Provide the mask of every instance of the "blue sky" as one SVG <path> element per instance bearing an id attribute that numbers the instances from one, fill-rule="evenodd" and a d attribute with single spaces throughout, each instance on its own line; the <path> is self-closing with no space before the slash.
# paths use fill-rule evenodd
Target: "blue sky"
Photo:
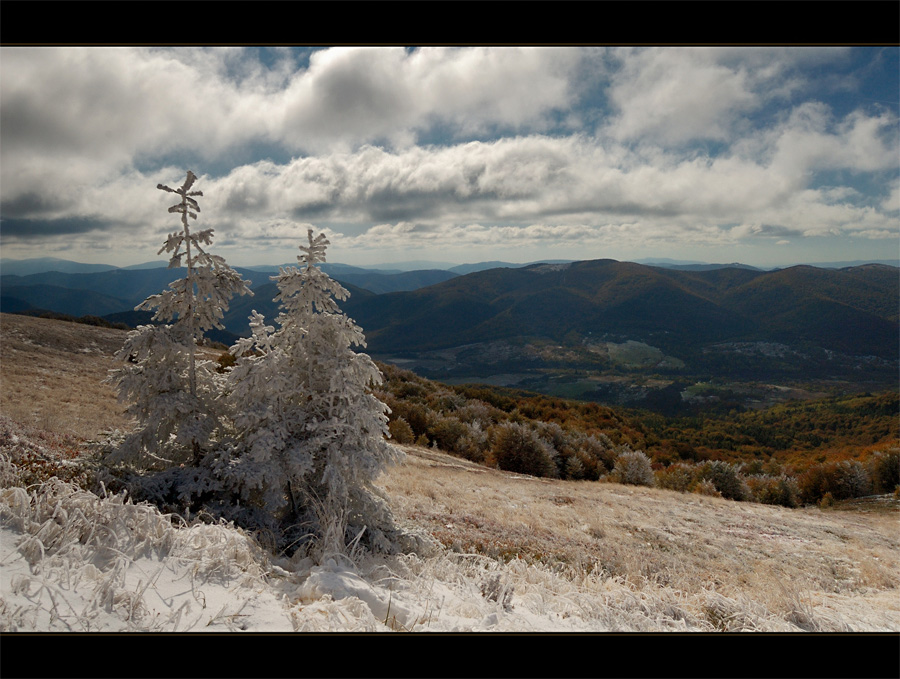
<path id="1" fill-rule="evenodd" d="M 212 250 L 235 265 L 293 262 L 308 227 L 329 234 L 329 261 L 366 265 L 418 259 L 459 263 L 493 260 L 668 258 L 774 266 L 823 261 L 897 258 L 900 241 L 900 71 L 898 47 L 269 47 L 0 47 L 0 247 L 5 258 L 48 256 L 121 265 L 150 261 L 179 220 L 166 212 L 172 195 L 156 190 L 157 183 L 179 186 L 189 168 L 199 176 L 201 214 L 196 226 L 216 229 Z"/>

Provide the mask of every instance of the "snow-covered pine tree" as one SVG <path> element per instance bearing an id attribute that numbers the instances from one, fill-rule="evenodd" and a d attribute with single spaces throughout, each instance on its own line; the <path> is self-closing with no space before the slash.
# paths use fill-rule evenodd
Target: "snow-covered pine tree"
<path id="1" fill-rule="evenodd" d="M 302 267 L 282 268 L 276 279 L 282 311 L 277 319 L 280 327 L 276 332 L 256 311 L 252 319 L 253 337 L 238 342 L 232 350 L 239 358 L 229 377 L 232 402 L 243 405 L 234 420 L 238 438 L 229 473 L 231 481 L 240 487 L 244 501 L 255 505 L 281 526 L 299 525 L 318 542 L 318 553 L 345 552 L 349 541 L 364 531 L 369 545 L 386 551 L 394 548 L 389 535 L 394 529 L 387 503 L 373 482 L 387 465 L 398 460 L 402 453 L 386 441 L 388 407 L 372 394 L 371 387 L 381 383 L 382 375 L 368 355 L 354 351 L 352 346 L 366 346 L 362 330 L 340 310 L 337 301 L 346 299 L 350 293 L 316 266 L 324 261 L 329 240 L 308 230 L 308 244 L 297 258 Z"/>
<path id="2" fill-rule="evenodd" d="M 126 362 L 122 368 L 112 371 L 109 379 L 117 387 L 120 400 L 131 403 L 127 412 L 137 418 L 137 426 L 107 457 L 107 462 L 122 462 L 139 469 L 159 469 L 185 464 L 197 465 L 223 414 L 218 400 L 223 381 L 210 361 L 196 362 L 195 349 L 205 330 L 223 327 L 221 320 L 233 295 L 252 294 L 246 282 L 218 256 L 209 254 L 202 246 L 211 244 L 213 228 L 191 233 L 188 218 L 196 219 L 200 208 L 195 198 L 203 192 L 190 190 L 197 178 L 189 170 L 184 184 L 175 190 L 161 184 L 156 188 L 180 195 L 181 200 L 167 210 L 181 215 L 182 228 L 169 236 L 158 253 L 171 252 L 169 268 L 186 267 L 186 276 L 171 283 L 167 291 L 148 297 L 136 310 L 156 310 L 152 319 L 165 324 L 140 326 L 130 334 L 116 357 Z"/>

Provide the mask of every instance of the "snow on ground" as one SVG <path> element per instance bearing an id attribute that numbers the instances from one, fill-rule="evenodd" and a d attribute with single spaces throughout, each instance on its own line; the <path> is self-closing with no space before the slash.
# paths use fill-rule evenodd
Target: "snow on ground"
<path id="1" fill-rule="evenodd" d="M 328 559 L 321 566 L 305 560 L 273 562 L 245 533 L 225 525 L 177 526 L 152 507 L 123 502 L 122 497 L 101 498 L 65 483 L 51 483 L 48 490 L 35 496 L 18 487 L 1 491 L 3 524 L 0 534 L 0 628 L 4 631 L 309 631 L 422 631 L 603 630 L 610 629 L 596 613 L 602 602 L 578 601 L 577 591 L 556 593 L 547 588 L 549 573 L 530 572 L 525 566 L 504 573 L 495 561 L 479 556 L 419 559 L 414 556 L 364 559 L 356 566 L 345 557 Z M 518 594 L 510 585 L 515 577 Z"/>
<path id="2" fill-rule="evenodd" d="M 13 486 L 0 490 L 0 631 L 314 632 L 329 631 L 371 632 L 388 631 L 450 632 L 709 631 L 717 629 L 787 631 L 810 629 L 801 615 L 790 621 L 753 602 L 734 600 L 709 590 L 701 598 L 663 587 L 643 591 L 619 579 L 514 561 L 504 563 L 482 556 L 447 552 L 423 558 L 414 555 L 337 557 L 317 565 L 307 559 L 274 558 L 261 549 L 251 537 L 229 525 L 196 524 L 187 526 L 149 506 L 129 503 L 121 496 L 99 497 L 76 486 L 54 479 L 36 492 Z M 821 628 L 835 631 L 896 629 L 897 621 L 871 616 L 851 621 L 810 606 L 806 615 Z"/>
<path id="3" fill-rule="evenodd" d="M 516 562 L 504 566 L 483 556 L 446 554 L 423 559 L 413 556 L 361 558 L 355 565 L 345 557 L 329 559 L 319 566 L 308 561 L 271 560 L 245 533 L 225 525 L 177 526 L 153 507 L 125 503 L 121 497 L 102 498 L 59 481 L 35 496 L 18 487 L 0 490 L 3 524 L 0 534 L 0 629 L 7 631 L 401 631 L 605 631 L 613 629 L 700 629 L 672 600 L 664 611 L 650 608 L 636 596 L 624 599 L 616 592 L 617 604 L 610 610 L 601 581 L 579 585 L 543 569 Z M 622 589 L 610 580 L 613 590 Z"/>

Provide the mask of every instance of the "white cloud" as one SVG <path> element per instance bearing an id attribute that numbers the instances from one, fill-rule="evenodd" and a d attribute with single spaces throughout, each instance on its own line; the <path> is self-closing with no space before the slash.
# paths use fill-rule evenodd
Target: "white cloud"
<path id="1" fill-rule="evenodd" d="M 881 209 L 887 212 L 895 212 L 900 211 L 900 180 L 894 180 L 891 184 L 888 195 L 880 205 Z"/>
<path id="2" fill-rule="evenodd" d="M 286 60 L 269 76 L 256 62 L 241 69 L 234 65 L 242 52 L 231 49 L 2 48 L 2 171 L 3 198 L 7 201 L 38 183 L 55 191 L 78 190 L 98 180 L 115 175 L 134 164 L 177 153 L 203 160 L 213 160 L 255 140 L 281 144 L 291 151 L 351 150 L 357 144 L 384 138 L 409 148 L 418 132 L 438 123 L 484 128 L 494 126 L 514 128 L 541 123 L 541 117 L 556 107 L 566 107 L 571 96 L 566 72 L 579 58 L 579 51 L 535 48 L 419 49 L 408 55 L 402 48 L 334 48 L 313 53 L 308 69 L 289 73 Z"/>
<path id="3" fill-rule="evenodd" d="M 664 48 L 614 52 L 622 61 L 622 67 L 613 77 L 610 89 L 610 97 L 619 114 L 612 120 L 609 132 L 615 138 L 622 140 L 652 140 L 666 144 L 679 144 L 696 139 L 727 140 L 739 115 L 761 105 L 761 100 L 752 87 L 752 79 L 744 65 L 726 66 L 716 62 L 718 51 L 708 48 Z"/>
<path id="4" fill-rule="evenodd" d="M 770 168 L 782 175 L 806 183 L 809 172 L 820 170 L 845 168 L 858 172 L 869 172 L 897 167 L 898 159 L 896 148 L 897 118 L 891 114 L 872 116 L 856 111 L 839 121 L 833 120 L 829 108 L 820 102 L 809 102 L 796 107 L 784 124 L 768 132 L 771 156 Z"/>
<path id="5" fill-rule="evenodd" d="M 895 232 L 900 186 L 896 180 L 869 196 L 839 182 L 820 187 L 816 176 L 834 170 L 878 176 L 898 170 L 896 115 L 858 111 L 839 117 L 823 101 L 795 101 L 808 85 L 803 68 L 843 60 L 847 50 L 471 48 L 337 48 L 315 51 L 303 70 L 290 49 L 268 67 L 241 49 L 3 48 L 0 63 L 0 192 L 5 220 L 59 220 L 57 243 L 97 244 L 105 229 L 126 229 L 130 244 L 154 244 L 173 226 L 156 183 L 179 184 L 189 163 L 202 179 L 202 219 L 228 248 L 293 247 L 309 223 L 328 231 L 342 247 L 528 247 L 667 243 L 728 244 L 836 234 L 880 238 Z M 579 109 L 583 100 L 606 98 L 615 108 L 593 137 L 590 130 L 603 108 Z M 278 160 L 246 160 L 259 142 L 279 151 Z M 761 122 L 752 115 L 777 99 L 781 109 Z M 716 154 L 700 153 L 698 140 L 717 142 Z M 443 144 L 417 145 L 422 138 L 441 139 Z"/>
<path id="6" fill-rule="evenodd" d="M 544 116 L 554 109 L 564 109 L 572 102 L 571 72 L 583 55 L 577 50 L 546 48 L 419 48 L 410 53 L 398 48 L 336 48 L 312 54 L 309 69 L 296 77 L 284 95 L 285 122 L 282 139 L 293 147 L 320 151 L 334 147 L 345 150 L 356 144 L 384 138 L 400 147 L 410 144 L 416 133 L 437 124 L 450 124 L 457 135 L 479 133 L 496 126 L 507 130 L 542 126 Z"/>
<path id="7" fill-rule="evenodd" d="M 610 49 L 610 55 L 621 65 L 610 78 L 609 97 L 617 112 L 609 121 L 604 131 L 613 138 L 625 141 L 649 142 L 678 146 L 689 142 L 706 140 L 732 143 L 749 130 L 747 117 L 771 101 L 789 102 L 792 95 L 808 86 L 808 79 L 799 75 L 799 68 L 844 61 L 849 53 L 846 48 L 776 48 L 772 49 L 701 47 L 671 47 L 667 48 Z"/>

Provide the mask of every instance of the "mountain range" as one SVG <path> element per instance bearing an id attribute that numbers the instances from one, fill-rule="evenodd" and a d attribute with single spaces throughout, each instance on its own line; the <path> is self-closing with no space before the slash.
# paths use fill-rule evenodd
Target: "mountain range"
<path id="1" fill-rule="evenodd" d="M 383 360 L 395 360 L 431 378 L 471 379 L 506 373 L 543 377 L 588 370 L 594 374 L 679 374 L 685 379 L 736 376 L 749 381 L 789 376 L 794 382 L 806 379 L 896 383 L 900 332 L 900 280 L 897 267 L 872 263 L 836 269 L 803 265 L 767 271 L 745 266 L 660 263 L 651 265 L 603 259 L 507 266 L 492 266 L 466 273 L 443 270 L 401 271 L 324 264 L 322 268 L 352 293 L 341 308 L 364 329 L 368 353 Z M 149 313 L 132 311 L 147 296 L 158 293 L 184 272 L 159 267 L 78 271 L 47 271 L 22 275 L 4 273 L 16 269 L 4 260 L 0 285 L 0 309 L 13 313 L 45 309 L 74 316 L 93 315 L 132 325 L 149 322 Z M 235 268 L 251 284 L 255 295 L 235 298 L 223 321 L 227 330 L 209 335 L 229 345 L 238 335 L 247 335 L 250 311 L 257 310 L 272 322 L 278 314 L 272 277 L 277 267 Z"/>
<path id="2" fill-rule="evenodd" d="M 365 329 L 372 351 L 389 352 L 440 349 L 481 342 L 519 338 L 541 338 L 562 344 L 579 345 L 594 339 L 636 340 L 679 354 L 688 354 L 705 345 L 729 341 L 808 342 L 832 351 L 889 358 L 897 357 L 898 321 L 898 269 L 876 264 L 837 270 L 800 266 L 769 272 L 729 267 L 705 271 L 681 271 L 612 260 L 594 260 L 564 264 L 544 264 L 515 269 L 496 269 L 470 274 L 419 290 L 348 301 L 343 308 Z"/>

